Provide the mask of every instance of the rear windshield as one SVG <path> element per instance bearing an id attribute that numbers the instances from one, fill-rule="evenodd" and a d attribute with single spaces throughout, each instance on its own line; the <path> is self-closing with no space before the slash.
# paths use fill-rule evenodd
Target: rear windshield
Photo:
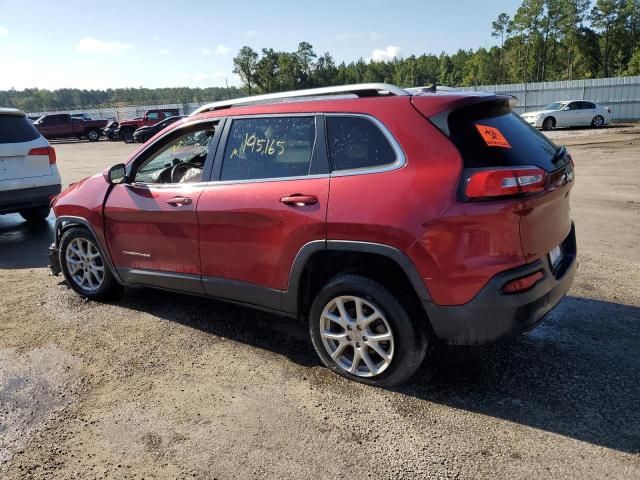
<path id="1" fill-rule="evenodd" d="M 40 135 L 39 133 L 26 117 L 19 115 L 0 115 L 0 144 L 28 142 L 37 139 Z"/>
<path id="2" fill-rule="evenodd" d="M 449 117 L 450 138 L 463 156 L 465 168 L 504 167 L 522 165 L 531 165 L 540 167 L 548 171 L 554 170 L 563 165 L 562 161 L 553 162 L 558 147 L 537 130 L 529 125 L 509 108 L 504 102 L 485 102 L 455 111 Z"/>

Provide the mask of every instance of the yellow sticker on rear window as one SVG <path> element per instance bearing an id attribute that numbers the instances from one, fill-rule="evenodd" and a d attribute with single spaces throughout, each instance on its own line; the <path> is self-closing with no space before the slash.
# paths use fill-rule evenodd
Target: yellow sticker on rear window
<path id="1" fill-rule="evenodd" d="M 479 124 L 475 124 L 475 126 L 485 142 L 487 146 L 507 148 L 511 148 L 511 146 L 507 140 L 498 129 L 493 127 Z"/>

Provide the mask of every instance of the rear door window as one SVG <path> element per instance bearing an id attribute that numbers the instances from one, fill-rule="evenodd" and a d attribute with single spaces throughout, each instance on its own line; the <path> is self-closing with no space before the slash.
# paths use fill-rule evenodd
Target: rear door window
<path id="1" fill-rule="evenodd" d="M 288 117 L 246 118 L 233 120 L 224 152 L 221 176 L 221 180 L 253 180 L 304 176 L 310 174 L 316 136 L 315 116 L 294 116 Z"/>
<path id="2" fill-rule="evenodd" d="M 19 115 L 0 115 L 0 144 L 28 142 L 36 139 L 40 137 L 40 134 L 28 120 L 26 117 Z"/>
<path id="3" fill-rule="evenodd" d="M 523 165 L 538 166 L 548 171 L 554 170 L 562 165 L 560 161 L 554 164 L 553 160 L 557 147 L 544 135 L 529 125 L 509 108 L 504 101 L 497 102 L 484 102 L 454 111 L 449 117 L 450 138 L 462 155 L 465 168 L 504 167 Z"/>
<path id="4" fill-rule="evenodd" d="M 347 170 L 377 167 L 394 163 L 397 158 L 396 153 L 383 132 L 368 118 L 356 116 L 327 116 L 326 120 L 330 159 L 333 171 Z"/>

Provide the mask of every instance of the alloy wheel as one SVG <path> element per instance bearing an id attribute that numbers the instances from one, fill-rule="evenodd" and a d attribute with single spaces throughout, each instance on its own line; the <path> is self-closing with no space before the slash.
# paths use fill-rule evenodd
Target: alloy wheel
<path id="1" fill-rule="evenodd" d="M 84 238 L 74 238 L 67 246 L 65 253 L 65 259 L 69 275 L 74 283 L 83 290 L 90 292 L 96 292 L 102 285 L 105 278 L 105 265 L 98 249 L 92 242 Z"/>
<path id="2" fill-rule="evenodd" d="M 343 370 L 353 375 L 364 377 L 373 377 L 379 375 L 387 369 L 393 360 L 394 348 L 394 339 L 392 331 L 383 311 L 369 300 L 356 296 L 339 296 L 328 302 L 324 308 L 320 317 L 320 335 L 325 350 L 337 365 Z"/>

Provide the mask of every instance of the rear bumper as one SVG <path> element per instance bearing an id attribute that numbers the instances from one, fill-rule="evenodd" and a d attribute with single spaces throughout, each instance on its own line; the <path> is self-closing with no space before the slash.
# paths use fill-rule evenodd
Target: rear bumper
<path id="1" fill-rule="evenodd" d="M 0 191 L 0 214 L 14 213 L 26 210 L 30 208 L 49 205 L 52 197 L 61 193 L 61 184 L 53 185 L 33 187 Z"/>
<path id="2" fill-rule="evenodd" d="M 562 244 L 563 252 L 563 260 L 553 271 L 548 256 L 529 264 L 498 274 L 469 302 L 463 305 L 449 306 L 440 306 L 430 303 L 424 305 L 429 317 L 436 336 L 447 343 L 457 345 L 474 345 L 488 343 L 507 337 L 516 336 L 532 328 L 544 318 L 560 301 L 568 291 L 573 281 L 577 267 L 575 229 L 572 224 L 571 232 Z M 540 271 L 544 272 L 544 277 L 530 289 L 522 293 L 508 294 L 502 293 L 502 287 L 509 281 Z"/>

